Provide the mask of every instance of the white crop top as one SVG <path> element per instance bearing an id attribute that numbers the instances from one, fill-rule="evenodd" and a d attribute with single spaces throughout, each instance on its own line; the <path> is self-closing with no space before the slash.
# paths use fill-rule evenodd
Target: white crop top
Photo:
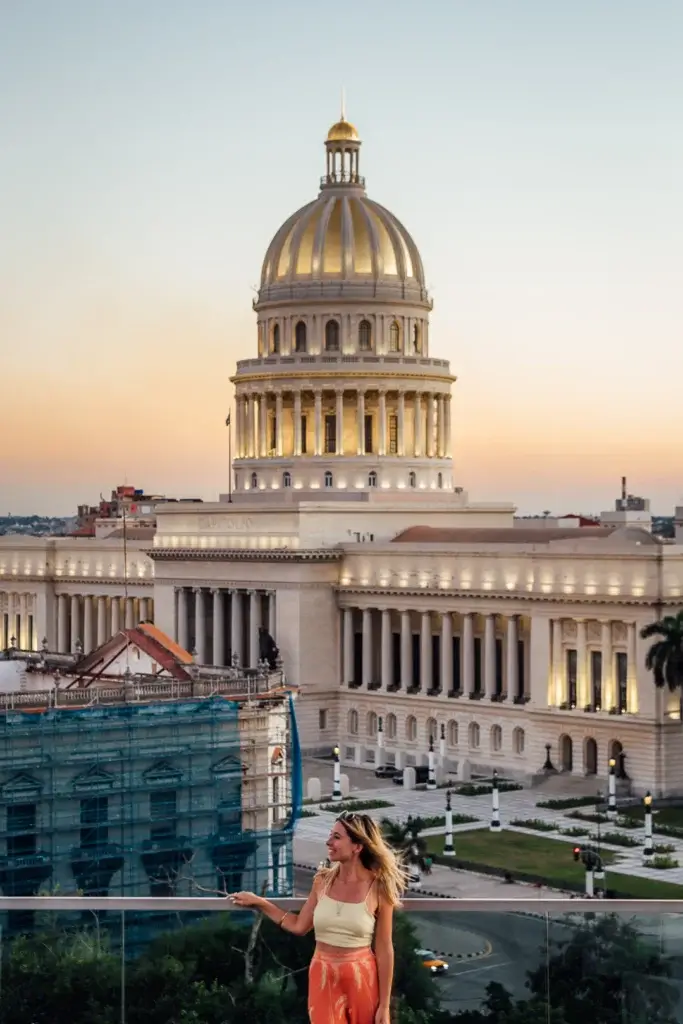
<path id="1" fill-rule="evenodd" d="M 360 903 L 352 903 L 335 900 L 324 893 L 319 898 L 314 910 L 313 917 L 314 929 L 316 941 L 342 948 L 359 948 L 371 945 L 375 927 L 375 918 L 368 908 L 367 899 Z"/>

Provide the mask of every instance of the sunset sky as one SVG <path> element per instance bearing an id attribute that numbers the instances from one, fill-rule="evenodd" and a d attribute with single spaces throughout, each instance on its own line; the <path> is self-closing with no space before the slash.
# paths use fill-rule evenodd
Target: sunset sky
<path id="1" fill-rule="evenodd" d="M 227 489 L 227 412 L 234 361 L 256 353 L 255 316 L 250 308 L 265 248 L 282 220 L 315 195 L 324 164 L 323 140 L 346 88 L 348 114 L 364 140 L 360 163 L 371 195 L 401 218 L 420 247 L 434 301 L 430 354 L 449 359 L 456 376 L 453 407 L 456 477 L 473 499 L 514 500 L 522 511 L 599 511 L 614 503 L 621 475 L 663 515 L 683 499 L 683 8 L 680 0 L 555 0 L 392 0 L 347 0 L 341 5 L 299 0 L 245 4 L 232 0 L 0 0 L 0 335 L 2 350 L 0 512 L 68 514 L 124 481 L 157 492 L 213 498 Z"/>

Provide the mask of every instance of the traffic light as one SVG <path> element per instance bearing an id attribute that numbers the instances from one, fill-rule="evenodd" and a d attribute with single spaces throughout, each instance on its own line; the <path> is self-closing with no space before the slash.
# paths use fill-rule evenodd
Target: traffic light
<path id="1" fill-rule="evenodd" d="M 582 850 L 580 846 L 575 846 L 573 849 L 573 853 L 574 859 L 577 863 L 580 859 Z"/>

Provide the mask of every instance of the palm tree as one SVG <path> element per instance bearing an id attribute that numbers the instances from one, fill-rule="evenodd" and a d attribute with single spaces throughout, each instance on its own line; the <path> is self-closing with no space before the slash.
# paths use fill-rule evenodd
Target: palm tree
<path id="1" fill-rule="evenodd" d="M 418 879 L 411 884 L 415 889 L 421 885 L 421 875 L 424 868 L 425 860 L 428 850 L 426 841 L 420 834 L 423 827 L 422 819 L 409 817 L 403 822 L 394 822 L 384 817 L 381 823 L 383 833 L 390 846 L 399 853 L 403 862 Z"/>
<path id="2" fill-rule="evenodd" d="M 644 627 L 641 631 L 641 638 L 662 637 L 653 643 L 647 652 L 645 662 L 647 669 L 653 672 L 655 685 L 659 688 L 668 687 L 671 692 L 678 690 L 683 703 L 683 610 L 673 615 L 667 616 Z"/>

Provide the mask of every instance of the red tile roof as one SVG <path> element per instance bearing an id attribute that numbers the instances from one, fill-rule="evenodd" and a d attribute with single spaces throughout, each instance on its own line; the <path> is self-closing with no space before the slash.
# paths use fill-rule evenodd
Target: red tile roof
<path id="1" fill-rule="evenodd" d="M 191 655 L 160 630 L 149 623 L 141 623 L 139 626 L 122 630 L 100 647 L 86 655 L 78 664 L 76 670 L 77 679 L 73 685 L 79 686 L 88 685 L 108 670 L 115 658 L 124 651 L 128 645 L 136 647 L 148 656 L 174 678 L 188 681 L 191 677 L 186 668 L 193 660 Z"/>
<path id="2" fill-rule="evenodd" d="M 583 528 L 569 527 L 565 528 L 521 527 L 497 528 L 454 528 L 423 526 L 419 525 L 408 528 L 394 538 L 393 543 L 436 544 L 474 544 L 478 543 L 491 544 L 522 544 L 527 543 L 545 544 L 553 541 L 569 539 L 580 540 L 592 537 L 599 538 L 607 538 L 615 529 L 611 527 Z"/>

